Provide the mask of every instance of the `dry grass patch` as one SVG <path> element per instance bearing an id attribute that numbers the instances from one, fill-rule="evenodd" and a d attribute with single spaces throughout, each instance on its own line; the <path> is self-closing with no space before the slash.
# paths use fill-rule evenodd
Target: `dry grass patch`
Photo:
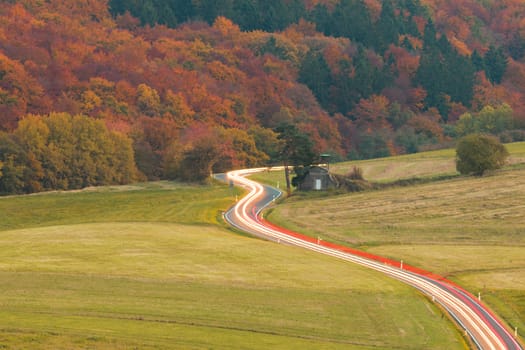
<path id="1" fill-rule="evenodd" d="M 380 244 L 424 244 L 431 243 L 509 245 L 525 245 L 525 227 L 522 222 L 525 211 L 525 169 L 521 170 L 500 172 L 496 175 L 479 178 L 460 178 L 410 187 L 391 188 L 391 189 L 324 198 L 291 200 L 271 213 L 270 219 L 289 227 L 337 241 L 358 246 L 366 246 Z"/>

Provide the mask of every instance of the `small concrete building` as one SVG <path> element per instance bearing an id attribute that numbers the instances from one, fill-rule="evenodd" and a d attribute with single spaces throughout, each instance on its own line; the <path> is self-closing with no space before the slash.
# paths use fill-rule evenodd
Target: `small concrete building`
<path id="1" fill-rule="evenodd" d="M 336 183 L 330 174 L 327 168 L 322 167 L 318 166 L 311 166 L 303 181 L 299 184 L 298 189 L 307 191 L 311 190 L 315 190 L 319 191 L 337 187 Z"/>

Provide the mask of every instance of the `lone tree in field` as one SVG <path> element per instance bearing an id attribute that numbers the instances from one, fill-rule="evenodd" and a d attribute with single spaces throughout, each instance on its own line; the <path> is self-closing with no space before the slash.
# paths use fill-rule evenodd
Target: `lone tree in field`
<path id="1" fill-rule="evenodd" d="M 280 150 L 279 155 L 284 164 L 287 193 L 289 196 L 291 192 L 291 185 L 289 173 L 289 167 L 290 165 L 295 167 L 311 165 L 315 157 L 315 154 L 313 150 L 313 144 L 308 135 L 300 131 L 295 125 L 282 122 L 275 130 L 278 134 L 278 139 L 280 142 Z"/>
<path id="2" fill-rule="evenodd" d="M 501 168 L 504 164 L 509 154 L 505 146 L 501 144 L 497 138 L 492 136 L 479 134 L 472 134 L 464 137 L 459 140 L 456 149 L 456 169 L 462 174 L 471 174 L 477 176 L 482 176 L 488 170 L 493 170 Z"/>

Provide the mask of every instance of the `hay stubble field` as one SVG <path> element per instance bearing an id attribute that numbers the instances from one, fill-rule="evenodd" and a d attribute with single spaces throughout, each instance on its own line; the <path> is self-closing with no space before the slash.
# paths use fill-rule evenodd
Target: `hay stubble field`
<path id="1" fill-rule="evenodd" d="M 475 294 L 481 293 L 482 297 L 512 328 L 525 329 L 525 166 L 525 143 L 507 144 L 511 155 L 510 164 L 504 169 L 480 178 L 458 176 L 443 180 L 432 181 L 432 177 L 454 174 L 453 150 L 449 150 L 336 165 L 332 168 L 343 173 L 355 166 L 361 167 L 367 179 L 387 183 L 401 178 L 424 177 L 430 178 L 429 182 L 408 186 L 399 186 L 366 192 L 338 195 L 296 195 L 272 210 L 268 219 L 291 229 L 330 241 L 344 244 L 398 260 L 442 275 L 457 282 Z"/>

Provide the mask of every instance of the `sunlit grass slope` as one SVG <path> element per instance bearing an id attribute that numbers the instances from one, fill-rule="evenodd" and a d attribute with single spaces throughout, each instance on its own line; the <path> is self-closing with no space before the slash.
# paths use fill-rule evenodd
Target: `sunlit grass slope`
<path id="1" fill-rule="evenodd" d="M 25 196 L 0 197 L 0 230 L 70 224 L 101 222 L 168 222 L 188 224 L 217 224 L 220 211 L 226 209 L 234 200 L 236 194 L 240 194 L 239 190 L 220 185 L 206 186 L 191 186 L 183 184 L 168 182 L 156 182 L 131 186 L 118 186 L 95 188 L 90 188 L 80 191 L 43 193 Z"/>
<path id="2" fill-rule="evenodd" d="M 169 183 L 93 189 L 78 192 L 54 193 L 0 199 L 0 349 L 361 349 L 464 349 L 460 334 L 433 304 L 414 290 L 379 274 L 328 257 L 235 234 L 218 224 L 220 214 L 234 199 L 235 191 L 223 185 L 187 186 Z"/>
<path id="3" fill-rule="evenodd" d="M 381 255 L 385 255 L 446 276 L 458 282 L 476 294 L 480 292 L 485 300 L 514 327 L 525 328 L 525 143 L 506 145 L 511 153 L 512 164 L 504 169 L 481 178 L 469 177 L 457 177 L 447 180 L 405 187 L 397 187 L 360 193 L 323 197 L 295 196 L 273 210 L 268 219 L 284 226 L 310 235 L 360 248 Z M 395 181 L 408 173 L 433 177 L 449 172 L 443 164 L 453 162 L 454 151 L 439 151 L 400 157 L 395 157 L 357 163 L 371 174 L 380 174 L 374 178 L 388 182 Z M 351 169 L 352 163 L 342 165 Z M 436 159 L 434 165 L 428 159 Z"/>
<path id="4" fill-rule="evenodd" d="M 455 167 L 455 149 L 440 150 L 375 159 L 344 162 L 330 164 L 330 171 L 336 173 L 344 175 L 350 172 L 355 167 L 360 168 L 363 172 L 364 178 L 369 181 L 382 183 L 383 182 L 390 182 L 403 179 L 422 178 L 430 179 L 435 178 L 452 177 L 458 174 Z M 525 142 L 505 144 L 510 153 L 507 168 L 521 168 L 525 167 Z M 267 171 L 250 176 L 252 179 L 266 183 L 275 187 L 285 188 L 285 180 L 284 171 Z"/>
<path id="5" fill-rule="evenodd" d="M 438 176 L 456 175 L 457 173 L 455 166 L 455 149 L 445 149 L 441 150 L 384 158 L 349 162 L 337 163 L 331 166 L 332 170 L 337 173 L 344 174 L 348 173 L 354 166 L 362 168 L 365 179 L 370 181 L 385 182 L 402 179 L 408 179 L 416 177 L 423 178 L 430 178 Z M 508 160 L 509 166 L 525 163 L 525 142 L 515 143 L 505 145 L 511 155 Z"/>

